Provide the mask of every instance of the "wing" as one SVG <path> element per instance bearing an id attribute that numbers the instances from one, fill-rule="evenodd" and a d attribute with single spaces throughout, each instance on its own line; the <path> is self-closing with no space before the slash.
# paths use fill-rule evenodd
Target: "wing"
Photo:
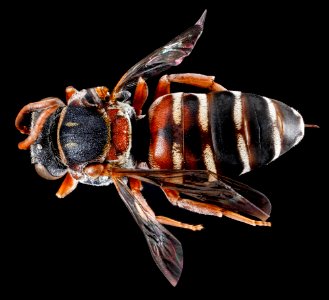
<path id="1" fill-rule="evenodd" d="M 146 207 L 145 203 L 142 204 L 133 194 L 122 178 L 113 177 L 113 180 L 116 187 L 121 198 L 122 199 L 137 223 L 143 232 L 153 258 L 160 270 L 173 286 L 177 284 L 181 274 L 183 266 L 183 251 L 180 242 L 167 230 L 157 221 L 154 215 L 149 207 Z"/>
<path id="2" fill-rule="evenodd" d="M 271 204 L 267 197 L 258 191 L 246 185 L 226 177 L 220 176 L 206 170 L 145 170 L 113 169 L 113 173 L 122 176 L 132 177 L 161 187 L 176 190 L 185 197 L 195 200 L 214 204 L 222 208 L 237 212 L 240 214 L 256 217 L 263 221 L 269 218 L 271 211 Z"/>
<path id="3" fill-rule="evenodd" d="M 206 13 L 206 9 L 201 17 L 194 26 L 191 27 L 181 34 L 162 47 L 156 50 L 136 64 L 125 73 L 115 87 L 112 93 L 114 96 L 134 85 L 137 81 L 139 77 L 143 77 L 145 80 L 150 77 L 158 74 L 168 69 L 172 66 L 176 66 L 180 64 L 184 58 L 190 54 L 193 49 L 203 30 Z"/>

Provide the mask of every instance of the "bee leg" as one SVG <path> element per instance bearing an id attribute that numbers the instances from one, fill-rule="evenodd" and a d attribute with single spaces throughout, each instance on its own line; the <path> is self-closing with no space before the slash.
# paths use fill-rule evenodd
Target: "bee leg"
<path id="1" fill-rule="evenodd" d="M 22 133 L 24 134 L 28 134 L 30 133 L 29 128 L 25 127 L 27 126 L 22 126 L 21 123 L 23 120 L 25 115 L 35 111 L 42 110 L 55 106 L 58 107 L 64 106 L 64 104 L 60 99 L 56 98 L 49 97 L 39 101 L 38 102 L 30 103 L 26 105 L 21 109 L 16 118 L 15 123 L 16 128 Z"/>
<path id="2" fill-rule="evenodd" d="M 156 217 L 152 209 L 150 208 L 141 192 L 141 191 L 143 188 L 142 183 L 140 180 L 132 178 L 129 178 L 129 185 L 131 190 L 133 194 L 138 200 L 141 205 L 142 205 L 143 209 L 144 209 L 154 217 L 156 218 Z"/>
<path id="3" fill-rule="evenodd" d="M 197 87 L 209 89 L 211 91 L 225 91 L 226 89 L 222 86 L 214 81 L 215 77 L 213 76 L 209 76 L 200 74 L 192 73 L 183 73 L 181 74 L 177 74 L 165 75 L 160 78 L 155 94 L 155 99 L 166 94 L 170 94 L 170 84 L 173 82 L 195 86 Z"/>
<path id="4" fill-rule="evenodd" d="M 148 96 L 148 87 L 145 81 L 142 77 L 139 77 L 135 91 L 133 101 L 133 106 L 135 110 L 137 117 L 140 117 L 142 113 L 142 108 Z"/>
<path id="5" fill-rule="evenodd" d="M 102 101 L 106 101 L 109 96 L 109 91 L 107 87 L 103 86 L 99 86 L 95 88 L 95 90 L 99 97 Z"/>
<path id="6" fill-rule="evenodd" d="M 194 201 L 189 199 L 181 198 L 178 192 L 170 189 L 162 188 L 168 199 L 172 204 L 181 208 L 197 213 L 206 215 L 210 215 L 220 217 L 225 216 L 232 219 L 254 226 L 271 226 L 271 222 L 260 221 L 254 220 L 246 217 L 234 212 L 224 209 L 212 204 L 205 203 Z"/>
<path id="7" fill-rule="evenodd" d="M 188 229 L 194 231 L 199 231 L 203 229 L 204 227 L 200 224 L 196 225 L 186 224 L 188 223 L 183 223 L 179 221 L 167 217 L 161 216 L 156 216 L 156 217 L 159 222 L 160 223 L 164 225 L 168 225 L 185 229 Z"/>
<path id="8" fill-rule="evenodd" d="M 150 208 L 141 192 L 142 188 L 143 188 L 142 185 L 141 181 L 133 178 L 129 178 L 129 185 L 132 192 L 144 209 L 150 213 L 162 224 L 187 229 L 194 231 L 198 231 L 204 228 L 203 227 L 202 225 L 192 225 L 180 222 L 170 218 L 162 216 L 155 216 L 155 215 L 151 208 Z"/>
<path id="9" fill-rule="evenodd" d="M 75 106 L 87 107 L 91 107 L 104 108 L 109 99 L 110 94 L 109 96 L 108 88 L 104 86 L 99 86 L 94 88 L 94 90 L 97 94 L 98 97 L 91 97 L 88 101 L 84 98 L 80 100 L 80 97 L 75 97 L 74 99 L 73 95 L 75 95 L 79 91 L 72 86 L 68 86 L 65 90 L 66 96 L 66 101 L 68 105 L 72 104 Z"/>
<path id="10" fill-rule="evenodd" d="M 168 78 L 168 75 L 163 75 L 160 79 L 157 86 L 155 93 L 155 95 L 154 99 L 156 99 L 164 95 L 169 94 L 170 94 L 170 82 Z"/>
<path id="11" fill-rule="evenodd" d="M 107 171 L 105 167 L 106 167 L 106 163 L 105 165 L 100 163 L 95 163 L 97 164 L 90 164 L 85 167 L 83 171 L 85 174 L 92 178 L 97 178 L 102 175 L 104 174 L 104 170 Z M 107 175 L 106 172 L 105 175 Z"/>
<path id="12" fill-rule="evenodd" d="M 69 105 L 70 100 L 69 102 L 70 98 L 78 91 L 72 86 L 68 86 L 68 88 L 67 86 L 65 90 L 66 96 L 66 100 Z"/>
<path id="13" fill-rule="evenodd" d="M 46 121 L 50 115 L 60 107 L 64 106 L 64 103 L 60 99 L 56 98 L 47 98 L 38 102 L 30 103 L 23 107 L 17 116 L 15 122 L 16 127 L 21 133 L 30 135 L 23 141 L 18 144 L 18 148 L 24 150 L 28 149 L 37 139 Z M 35 124 L 33 129 L 31 130 L 27 127 L 21 124 L 23 120 L 25 115 L 35 111 L 40 111 L 38 110 L 42 110 Z"/>
<path id="14" fill-rule="evenodd" d="M 69 173 L 68 172 L 63 182 L 56 194 L 57 197 L 59 198 L 63 198 L 73 191 L 77 186 L 78 182 L 79 181 L 74 178 L 73 178 L 71 174 Z"/>

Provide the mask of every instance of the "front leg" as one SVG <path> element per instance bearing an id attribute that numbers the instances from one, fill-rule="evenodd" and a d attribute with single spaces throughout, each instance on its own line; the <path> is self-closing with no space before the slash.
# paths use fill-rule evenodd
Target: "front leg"
<path id="1" fill-rule="evenodd" d="M 29 134 L 29 136 L 23 141 L 18 144 L 19 149 L 23 150 L 27 150 L 37 139 L 42 130 L 45 123 L 51 114 L 55 112 L 59 107 L 65 106 L 63 102 L 59 99 L 50 97 L 37 102 L 31 103 L 28 104 L 21 109 L 16 118 L 15 123 L 16 128 L 23 134 Z M 32 129 L 22 125 L 25 115 L 36 111 L 40 111 L 40 114 Z"/>
<path id="2" fill-rule="evenodd" d="M 160 78 L 155 94 L 155 99 L 164 95 L 170 93 L 170 84 L 173 82 L 190 85 L 202 88 L 205 88 L 215 92 L 222 91 L 227 91 L 224 87 L 214 81 L 216 77 L 199 74 L 193 73 L 183 73 L 181 74 L 177 74 L 165 75 Z"/>
<path id="3" fill-rule="evenodd" d="M 63 198 L 65 197 L 73 191 L 77 186 L 79 181 L 78 178 L 74 178 L 68 171 L 65 178 L 56 194 L 57 198 Z M 103 175 L 107 176 L 108 174 L 107 168 L 107 164 L 97 163 L 95 164 L 91 164 L 87 166 L 83 169 L 83 173 L 89 177 L 94 179 L 99 177 Z"/>
<path id="4" fill-rule="evenodd" d="M 78 184 L 78 180 L 77 180 L 69 173 L 68 172 L 58 191 L 55 195 L 59 198 L 63 198 L 73 191 L 77 186 Z"/>

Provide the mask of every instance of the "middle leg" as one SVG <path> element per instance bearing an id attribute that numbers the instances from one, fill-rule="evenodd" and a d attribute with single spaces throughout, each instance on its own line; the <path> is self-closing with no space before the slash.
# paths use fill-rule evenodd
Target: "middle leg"
<path id="1" fill-rule="evenodd" d="M 164 225 L 168 225 L 181 228 L 188 229 L 194 231 L 198 231 L 202 229 L 204 228 L 201 224 L 195 225 L 193 225 L 181 222 L 167 217 L 161 216 L 155 216 L 154 212 L 150 209 L 146 201 L 141 192 L 142 188 L 142 184 L 141 181 L 133 178 L 129 178 L 129 184 L 132 192 L 139 202 L 143 207 L 146 210 L 154 216 L 158 221 L 160 223 Z"/>

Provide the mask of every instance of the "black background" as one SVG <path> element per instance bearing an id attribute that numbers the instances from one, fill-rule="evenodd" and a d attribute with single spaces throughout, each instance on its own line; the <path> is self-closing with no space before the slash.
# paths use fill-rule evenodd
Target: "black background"
<path id="1" fill-rule="evenodd" d="M 22 106 L 49 96 L 64 98 L 65 86 L 72 85 L 78 89 L 104 85 L 111 89 L 129 67 L 195 23 L 205 9 L 189 6 L 179 9 L 164 3 L 145 8 L 132 8 L 128 5 L 110 9 L 96 3 L 77 7 L 42 7 L 22 6 L 8 10 L 10 21 L 3 25 L 3 91 L 1 119 L 3 157 L 2 210 L 2 241 L 5 284 L 11 294 L 40 295 L 46 299 L 51 295 L 87 296 L 92 299 L 109 297 L 118 292 L 123 296 L 130 292 L 139 297 L 156 297 L 160 295 L 195 295 L 199 292 L 220 298 L 221 294 L 235 296 L 256 297 L 272 295 L 295 295 L 310 292 L 313 296 L 324 288 L 319 272 L 326 271 L 328 247 L 324 245 L 326 235 L 326 200 L 324 180 L 327 163 L 324 142 L 327 134 L 323 107 L 328 100 L 324 73 L 326 69 L 324 22 L 321 6 L 300 6 L 289 9 L 284 6 L 274 5 L 241 7 L 237 4 L 208 9 L 204 32 L 192 54 L 178 67 L 171 69 L 172 73 L 193 72 L 216 76 L 216 80 L 228 89 L 250 92 L 280 100 L 297 109 L 304 117 L 306 123 L 315 123 L 321 126 L 320 130 L 307 129 L 304 139 L 299 145 L 270 165 L 242 176 L 238 179 L 267 194 L 272 203 L 272 228 L 257 228 L 226 219 L 196 215 L 171 206 L 155 189 L 147 188 L 146 192 L 149 203 L 156 213 L 170 216 L 189 223 L 204 224 L 205 230 L 196 233 L 174 228 L 168 228 L 182 243 L 184 251 L 184 270 L 176 288 L 171 287 L 153 262 L 143 236 L 113 187 L 94 187 L 81 185 L 68 197 L 61 199 L 54 197 L 61 181 L 47 181 L 38 177 L 30 163 L 29 153 L 17 150 L 17 143 L 24 138 L 14 127 L 14 119 Z M 175 86 L 176 90 L 189 91 L 189 86 Z M 155 85 L 150 79 L 150 93 Z"/>

